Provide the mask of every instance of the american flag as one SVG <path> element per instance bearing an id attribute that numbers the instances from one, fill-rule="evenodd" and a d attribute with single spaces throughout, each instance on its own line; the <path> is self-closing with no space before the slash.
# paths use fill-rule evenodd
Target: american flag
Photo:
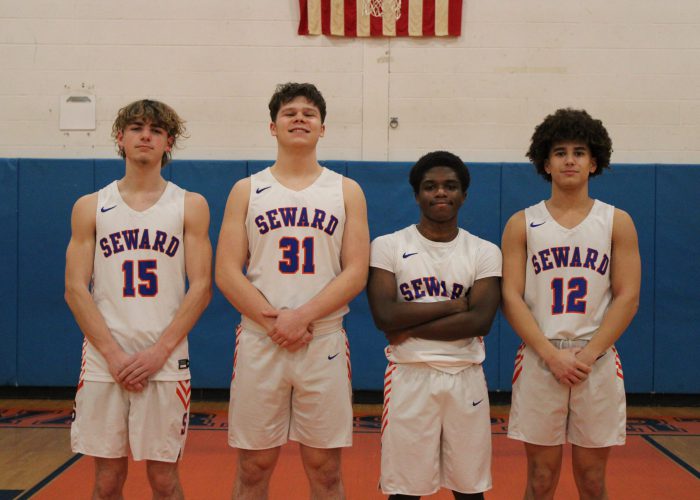
<path id="1" fill-rule="evenodd" d="M 300 22 L 298 31 L 299 35 L 328 35 L 346 37 L 382 37 L 410 36 L 421 37 L 444 36 L 457 36 L 461 35 L 462 0 L 401 0 L 401 13 L 398 19 L 394 19 L 390 16 L 376 17 L 363 14 L 363 0 L 299 0 L 300 8 Z"/>

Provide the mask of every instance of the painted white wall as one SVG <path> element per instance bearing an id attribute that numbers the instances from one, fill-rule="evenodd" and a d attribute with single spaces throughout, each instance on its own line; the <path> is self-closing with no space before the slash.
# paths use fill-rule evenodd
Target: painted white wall
<path id="1" fill-rule="evenodd" d="M 522 161 L 533 128 L 547 114 L 562 106 L 583 107 L 605 122 L 614 140 L 614 162 L 700 163 L 700 2 L 693 0 L 464 0 L 463 35 L 455 39 L 350 39 L 297 36 L 298 0 L 154 0 L 147 2 L 128 0 L 0 0 L 0 157 L 116 157 L 109 130 L 118 107 L 141 97 L 162 98 L 186 118 L 190 136 L 174 157 L 196 159 L 236 159 L 275 158 L 275 143 L 268 131 L 267 103 L 276 83 L 287 81 L 314 81 L 328 101 L 327 133 L 320 147 L 321 159 L 378 160 L 414 160 L 422 153 L 435 149 L 449 149 L 468 161 Z M 58 129 L 60 96 L 79 91 L 97 96 L 97 127 L 92 132 L 63 132 Z M 399 117 L 398 129 L 387 128 L 391 116 Z"/>

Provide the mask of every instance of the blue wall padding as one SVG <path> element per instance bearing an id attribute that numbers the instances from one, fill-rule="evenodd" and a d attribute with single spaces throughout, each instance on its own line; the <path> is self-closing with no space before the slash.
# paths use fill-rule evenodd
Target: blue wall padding
<path id="1" fill-rule="evenodd" d="M 550 185 L 543 179 L 535 174 L 534 166 L 527 164 L 517 163 L 519 164 L 504 163 L 501 167 L 501 225 L 503 229 L 511 216 L 515 213 L 550 196 Z M 489 350 L 487 356 L 498 355 L 499 365 L 499 383 L 497 390 L 510 390 L 513 371 L 515 354 L 521 341 L 505 319 L 499 312 L 500 324 L 498 351 Z M 500 235 L 497 241 L 500 247 Z"/>
<path id="2" fill-rule="evenodd" d="M 64 301 L 64 277 L 66 248 L 70 238 L 70 221 L 73 204 L 80 196 L 93 192 L 93 160 L 61 160 L 19 159 L 19 200 L 19 258 L 17 378 L 19 385 L 37 385 L 56 386 L 77 384 L 79 371 L 82 337 Z"/>
<path id="3" fill-rule="evenodd" d="M 469 163 L 468 167 L 471 179 L 466 201 L 460 212 L 459 221 L 460 226 L 475 235 L 500 246 L 500 240 L 501 228 L 500 224 L 501 194 L 500 186 L 501 178 L 499 164 L 483 164 Z M 495 390 L 501 387 L 499 350 L 500 334 L 500 315 L 497 314 L 489 333 L 485 338 L 486 359 L 484 363 L 484 372 L 489 386 Z"/>
<path id="4" fill-rule="evenodd" d="M 235 329 L 240 321 L 240 316 L 214 285 L 214 294 L 210 304 L 189 336 L 191 369 L 193 379 L 199 387 L 225 387 L 231 378 L 233 353 L 235 341 Z M 225 207 L 232 186 L 247 175 L 247 161 L 177 161 L 172 163 L 172 181 L 186 190 L 199 193 L 206 198 L 210 208 L 211 220 L 209 232 L 214 253 L 217 244 Z"/>
<path id="5" fill-rule="evenodd" d="M 0 240 L 0 269 L 5 277 L 0 285 L 0 385 L 41 386 L 72 386 L 78 381 L 82 336 L 63 299 L 65 251 L 70 235 L 70 213 L 75 200 L 123 176 L 123 160 L 0 159 L 0 220 L 6 236 Z M 618 343 L 628 392 L 700 393 L 700 342 L 696 341 L 700 314 L 700 268 L 700 201 L 700 167 L 696 165 L 618 165 L 590 183 L 591 195 L 629 212 L 638 230 L 643 276 L 639 313 Z M 473 182 L 460 217 L 460 225 L 474 234 L 500 245 L 501 230 L 512 214 L 549 196 L 550 185 L 534 173 L 531 164 L 469 164 Z M 366 195 L 371 238 L 392 232 L 418 221 L 419 214 L 407 176 L 412 163 L 331 161 L 321 163 L 359 182 Z M 213 301 L 190 336 L 193 380 L 194 387 L 223 388 L 229 386 L 236 326 L 240 317 L 216 289 Z M 205 195 L 211 210 L 210 236 L 215 250 L 228 192 L 236 181 L 273 163 L 269 160 L 233 161 L 179 160 L 168 165 L 162 174 L 185 189 Z M 374 326 L 364 292 L 352 302 L 345 326 L 350 338 L 354 389 L 382 390 L 386 360 L 383 353 L 385 338 Z M 520 340 L 499 313 L 486 341 L 487 357 L 485 368 L 490 390 L 510 390 L 514 355 Z"/>
<path id="6" fill-rule="evenodd" d="M 656 226 L 656 259 L 652 265 L 655 269 L 654 338 L 654 391 L 661 392 L 700 393 L 700 203 L 700 169 L 697 165 L 677 166 L 658 165 L 656 171 L 656 210 L 655 219 L 649 223 Z"/>
<path id="7" fill-rule="evenodd" d="M 653 384 L 654 362 L 653 358 L 654 324 L 654 265 L 655 253 L 654 244 L 655 182 L 654 169 L 640 165 L 616 165 L 608 171 L 590 181 L 590 193 L 592 197 L 601 199 L 629 213 L 633 220 L 638 234 L 639 246 L 642 265 L 642 282 L 639 309 L 632 323 L 617 343 L 623 369 L 626 389 L 630 392 L 651 392 L 654 388 Z"/>
<path id="8" fill-rule="evenodd" d="M 413 192 L 408 182 L 408 172 L 412 164 L 408 163 L 348 162 L 348 176 L 362 187 L 367 203 L 369 227 L 371 239 L 396 231 L 415 221 L 418 213 Z M 365 292 L 350 303 L 351 311 L 346 320 L 346 327 L 350 341 L 354 388 L 377 390 L 383 388 L 383 377 L 386 361 L 383 351 L 386 342 L 383 335 L 374 325 Z"/>
<path id="9" fill-rule="evenodd" d="M 0 228 L 2 228 L 2 238 L 0 238 L 0 289 L 0 347 L 0 385 L 17 385 L 17 289 L 18 285 L 17 260 L 17 195 L 18 173 L 18 159 L 0 159 Z"/>

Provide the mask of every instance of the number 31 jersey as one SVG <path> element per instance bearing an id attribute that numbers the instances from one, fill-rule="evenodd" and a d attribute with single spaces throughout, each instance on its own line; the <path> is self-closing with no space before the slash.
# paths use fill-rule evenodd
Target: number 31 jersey
<path id="1" fill-rule="evenodd" d="M 185 295 L 184 203 L 185 191 L 169 181 L 159 200 L 152 207 L 140 212 L 133 210 L 124 202 L 115 181 L 99 191 L 96 213 L 96 242 L 93 273 L 92 296 L 112 335 L 127 354 L 139 352 L 154 344 L 172 321 Z M 162 368 L 150 380 L 176 381 L 190 379 L 187 339 L 185 339 L 175 349 Z M 81 379 L 97 381 L 113 381 L 106 362 L 99 352 L 86 340 L 84 347 L 84 364 Z"/>
<path id="2" fill-rule="evenodd" d="M 343 176 L 326 168 L 312 184 L 303 190 L 295 191 L 287 188 L 277 181 L 268 168 L 251 176 L 251 189 L 246 221 L 249 250 L 247 277 L 274 308 L 297 308 L 310 300 L 341 272 L 340 258 L 345 221 L 345 210 L 343 192 Z M 314 322 L 312 326 L 315 335 L 338 331 L 342 326 L 342 318 L 349 310 L 346 305 L 326 317 Z M 241 321 L 244 328 L 264 332 L 261 326 L 244 316 Z"/>
<path id="3" fill-rule="evenodd" d="M 569 229 L 559 225 L 549 212 L 544 201 L 525 209 L 527 244 L 526 280 L 524 298 L 540 328 L 548 339 L 571 339 L 590 340 L 598 328 L 611 301 L 610 268 L 614 207 L 595 199 L 594 204 L 586 218 L 574 228 Z"/>

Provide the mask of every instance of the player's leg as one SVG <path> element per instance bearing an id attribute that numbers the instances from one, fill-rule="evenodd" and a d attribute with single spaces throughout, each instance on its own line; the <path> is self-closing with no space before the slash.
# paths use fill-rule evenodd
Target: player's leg
<path id="1" fill-rule="evenodd" d="M 73 451 L 95 457 L 95 485 L 92 498 L 101 499 L 122 498 L 122 489 L 126 478 L 128 466 L 128 445 L 127 438 L 128 430 L 129 394 L 116 383 L 106 382 L 85 381 L 80 385 L 76 394 L 71 432 L 71 446 Z"/>
<path id="2" fill-rule="evenodd" d="M 456 500 L 484 500 L 484 493 L 476 493 L 472 494 L 464 493 L 453 491 L 453 495 L 455 499 Z"/>
<path id="3" fill-rule="evenodd" d="M 529 443 L 524 443 L 527 457 L 527 482 L 525 496 L 525 500 L 544 500 L 553 498 L 559 480 L 561 468 L 563 450 L 563 446 L 559 445 L 555 446 L 546 446 L 536 445 Z"/>
<path id="4" fill-rule="evenodd" d="M 571 392 L 568 440 L 572 443 L 573 473 L 581 499 L 607 498 L 605 483 L 605 471 L 611 447 L 624 444 L 626 439 L 626 401 L 620 359 L 614 347 L 604 353 L 594 364 L 587 380 L 575 386 Z"/>
<path id="5" fill-rule="evenodd" d="M 608 499 L 605 481 L 605 475 L 607 463 L 611 447 L 599 448 L 586 448 L 574 445 L 572 446 L 572 457 L 574 478 L 579 494 L 581 500 L 604 500 Z"/>
<path id="6" fill-rule="evenodd" d="M 294 353 L 294 388 L 292 396 L 292 411 L 289 438 L 300 443 L 301 457 L 309 481 L 312 498 L 344 498 L 343 484 L 341 476 L 341 449 L 352 445 L 352 412 L 349 355 L 349 349 L 345 332 L 340 330 L 336 332 L 315 337 L 308 346 Z"/>
<path id="7" fill-rule="evenodd" d="M 149 460 L 147 462 L 147 475 L 152 491 L 154 500 L 182 500 L 184 496 L 178 473 L 178 463 L 165 462 Z"/>
<path id="8" fill-rule="evenodd" d="M 92 498 L 95 500 L 119 499 L 123 498 L 122 494 L 123 486 L 127 477 L 128 461 L 128 457 L 114 458 L 106 458 L 94 457 L 95 465 L 95 485 Z"/>
<path id="9" fill-rule="evenodd" d="M 294 356 L 277 346 L 263 333 L 239 329 L 236 336 L 236 351 L 230 392 L 228 442 L 230 446 L 238 449 L 237 469 L 234 484 L 234 499 L 267 499 L 270 479 L 278 459 L 281 446 L 288 441 L 290 416 L 291 386 L 287 374 L 289 360 Z"/>
<path id="10" fill-rule="evenodd" d="M 280 447 L 270 448 L 272 449 L 258 450 L 252 450 L 238 449 L 237 471 L 234 486 L 233 498 L 236 500 L 250 500 L 267 499 L 269 487 L 270 479 L 279 457 Z"/>
<path id="11" fill-rule="evenodd" d="M 399 499 L 419 498 L 423 495 L 431 495 L 441 488 L 441 440 L 443 412 L 442 396 L 434 377 L 441 375 L 438 371 L 422 363 L 402 364 L 389 363 L 385 377 L 384 409 L 382 418 L 380 487 L 383 493 Z"/>
<path id="12" fill-rule="evenodd" d="M 313 500 L 333 500 L 345 498 L 341 472 L 341 448 L 324 449 L 307 446 L 300 443 L 301 459 L 308 478 L 311 492 L 310 497 Z"/>
<path id="13" fill-rule="evenodd" d="M 420 496 L 416 496 L 399 494 L 393 494 L 388 497 L 389 500 L 417 500 L 421 498 Z"/>
<path id="14" fill-rule="evenodd" d="M 155 381 L 151 380 L 142 392 L 130 394 L 131 404 L 129 419 L 129 439 L 132 456 L 137 461 L 145 460 L 148 478 L 154 499 L 180 499 L 184 497 L 178 473 L 178 464 L 184 450 L 188 427 L 190 400 L 190 380 L 172 381 Z"/>
<path id="15" fill-rule="evenodd" d="M 451 490 L 455 499 L 474 499 L 483 498 L 483 492 L 492 488 L 491 467 L 492 446 L 491 441 L 491 424 L 488 391 L 483 371 L 480 365 L 473 365 L 463 368 L 460 372 L 452 374 L 434 370 L 435 387 L 439 389 L 440 399 L 437 400 L 442 408 L 442 425 L 440 467 L 441 485 Z"/>

